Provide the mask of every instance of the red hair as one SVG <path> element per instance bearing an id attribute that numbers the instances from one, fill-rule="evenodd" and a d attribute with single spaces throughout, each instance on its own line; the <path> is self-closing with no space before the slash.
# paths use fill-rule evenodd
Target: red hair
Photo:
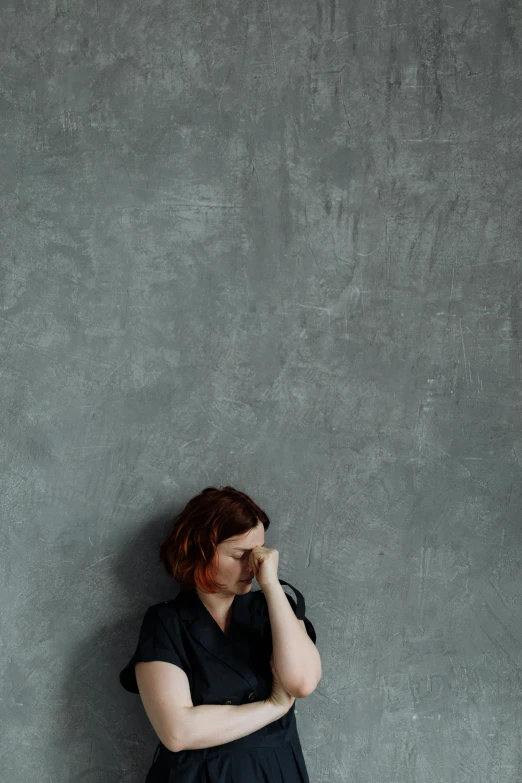
<path id="1" fill-rule="evenodd" d="M 256 527 L 261 520 L 266 532 L 270 524 L 267 514 L 247 495 L 231 486 L 217 487 L 208 487 L 192 498 L 175 518 L 172 530 L 160 546 L 159 560 L 169 575 L 179 583 L 182 588 L 196 587 L 205 592 L 214 593 L 224 586 L 215 581 L 212 577 L 214 557 L 219 543 L 229 537 L 243 534 Z"/>

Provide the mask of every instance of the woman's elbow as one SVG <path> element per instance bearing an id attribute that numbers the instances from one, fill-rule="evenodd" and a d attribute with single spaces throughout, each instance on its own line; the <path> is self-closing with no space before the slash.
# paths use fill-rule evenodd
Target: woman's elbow
<path id="1" fill-rule="evenodd" d="M 322 676 L 321 670 L 318 675 L 311 681 L 302 684 L 297 693 L 295 698 L 304 698 L 312 694 L 317 686 Z"/>

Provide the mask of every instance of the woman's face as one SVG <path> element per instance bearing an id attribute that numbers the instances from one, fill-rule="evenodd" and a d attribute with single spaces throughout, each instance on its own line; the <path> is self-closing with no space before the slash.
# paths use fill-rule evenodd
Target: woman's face
<path id="1" fill-rule="evenodd" d="M 249 564 L 250 551 L 255 547 L 265 545 L 265 533 L 263 525 L 259 520 L 257 527 L 244 534 L 227 539 L 218 544 L 215 563 L 218 567 L 215 578 L 233 592 L 246 592 L 251 588 L 252 582 L 243 581 L 254 577 L 254 573 Z"/>

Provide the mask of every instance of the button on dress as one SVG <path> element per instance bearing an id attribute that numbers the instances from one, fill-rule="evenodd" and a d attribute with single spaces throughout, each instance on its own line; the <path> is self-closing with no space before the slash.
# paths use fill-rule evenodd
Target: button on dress
<path id="1" fill-rule="evenodd" d="M 183 669 L 188 677 L 193 704 L 238 705 L 264 700 L 270 696 L 272 685 L 270 662 L 272 651 L 272 637 L 267 603 L 262 589 L 234 596 L 229 633 L 225 634 L 205 606 L 194 589 L 186 588 L 180 591 L 175 599 L 149 606 L 143 618 L 136 650 L 130 661 L 120 672 L 120 684 L 129 692 L 139 694 L 134 667 L 137 662 L 158 660 L 169 662 Z M 297 729 L 294 703 L 285 715 L 244 737 L 206 748 L 171 751 L 159 741 L 145 783 L 310 783 Z M 316 644 L 316 634 L 313 624 L 305 615 L 305 603 L 302 593 L 281 578 L 280 583 L 294 590 L 297 600 L 286 594 L 296 616 L 304 621 L 308 635 Z"/>

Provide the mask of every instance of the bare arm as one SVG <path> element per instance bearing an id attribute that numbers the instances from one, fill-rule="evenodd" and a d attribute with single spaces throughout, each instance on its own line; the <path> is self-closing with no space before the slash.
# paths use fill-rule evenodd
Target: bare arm
<path id="1" fill-rule="evenodd" d="M 136 678 L 141 698 L 147 715 L 158 737 L 167 748 L 174 752 L 187 749 L 204 748 L 222 744 L 247 735 L 282 717 L 289 710 L 290 704 L 286 707 L 269 699 L 241 705 L 203 705 L 193 706 L 188 678 L 185 672 L 179 667 L 165 661 L 149 661 L 136 664 Z"/>
<path id="2" fill-rule="evenodd" d="M 274 666 L 285 690 L 296 697 L 301 698 L 308 696 L 314 691 L 322 676 L 322 668 L 320 654 L 315 644 L 308 635 L 304 621 L 297 618 L 280 583 L 275 582 L 262 588 L 268 608 L 272 637 Z"/>
<path id="3" fill-rule="evenodd" d="M 257 730 L 278 719 L 286 712 L 268 700 L 261 701 L 238 705 L 201 705 L 187 709 L 182 723 L 184 733 L 180 738 L 180 744 L 175 750 L 205 748 L 223 744 L 248 735 Z"/>

